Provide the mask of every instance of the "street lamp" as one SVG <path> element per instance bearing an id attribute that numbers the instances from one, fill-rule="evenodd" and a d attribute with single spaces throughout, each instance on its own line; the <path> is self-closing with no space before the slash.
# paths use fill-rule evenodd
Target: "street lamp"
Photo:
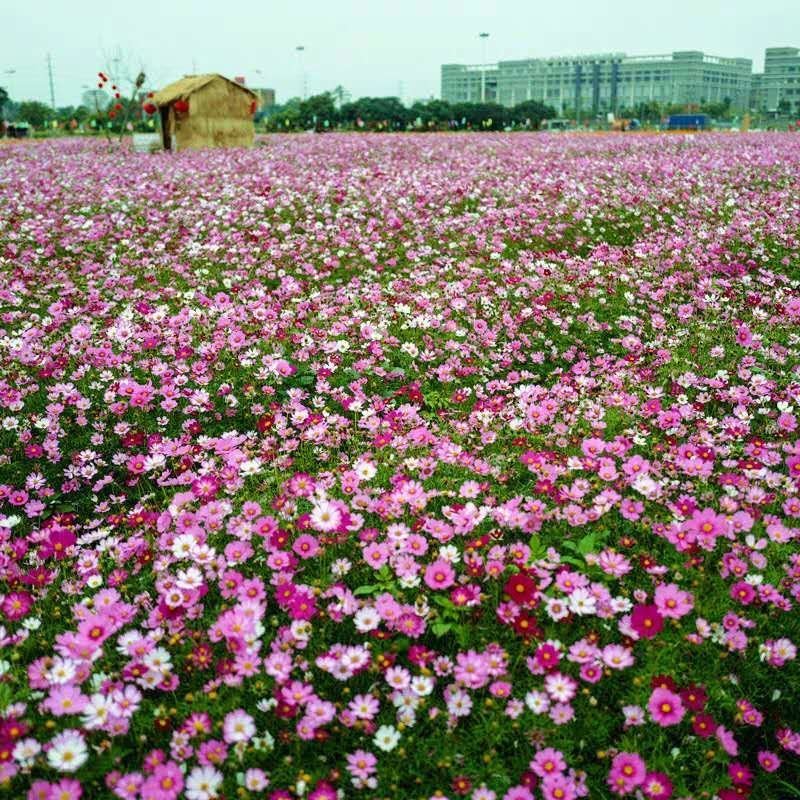
<path id="1" fill-rule="evenodd" d="M 488 31 L 479 33 L 479 37 L 482 41 L 483 48 L 482 49 L 482 59 L 481 82 L 481 102 L 485 102 L 486 98 L 486 73 L 487 51 L 487 42 L 489 35 Z"/>
<path id="2" fill-rule="evenodd" d="M 10 76 L 16 74 L 16 69 L 12 68 L 8 68 L 3 70 L 2 74 Z M 8 90 L 9 97 L 11 92 L 10 82 L 4 81 Z M 0 120 L 4 119 L 2 115 L 3 113 L 4 107 L 0 104 Z"/>
<path id="3" fill-rule="evenodd" d="M 305 46 L 299 45 L 295 48 L 298 55 L 302 92 L 302 99 L 306 100 L 307 90 L 306 77 L 304 65 L 304 58 Z"/>

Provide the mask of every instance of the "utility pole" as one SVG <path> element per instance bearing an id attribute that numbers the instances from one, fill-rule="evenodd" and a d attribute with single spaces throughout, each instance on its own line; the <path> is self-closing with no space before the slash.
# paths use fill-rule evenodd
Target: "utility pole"
<path id="1" fill-rule="evenodd" d="M 295 49 L 298 56 L 298 61 L 300 68 L 300 73 L 302 92 L 302 98 L 304 101 L 307 97 L 307 78 L 305 70 L 304 58 L 305 46 L 299 44 Z"/>
<path id="2" fill-rule="evenodd" d="M 481 82 L 481 102 L 485 102 L 486 98 L 486 73 L 487 51 L 487 40 L 489 36 L 489 32 L 480 32 L 479 37 L 483 42 L 482 57 Z"/>
<path id="3" fill-rule="evenodd" d="M 49 52 L 47 55 L 47 62 L 49 83 L 50 99 L 52 109 L 55 111 L 56 107 L 55 101 L 54 86 L 53 71 L 51 54 Z"/>

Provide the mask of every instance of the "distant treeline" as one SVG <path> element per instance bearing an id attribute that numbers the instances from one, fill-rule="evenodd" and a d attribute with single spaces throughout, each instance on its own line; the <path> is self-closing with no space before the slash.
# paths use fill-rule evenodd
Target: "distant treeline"
<path id="1" fill-rule="evenodd" d="M 538 129 L 543 120 L 556 117 L 555 109 L 537 101 L 527 101 L 510 108 L 494 103 L 450 103 L 440 100 L 417 102 L 407 108 L 397 97 L 366 97 L 337 106 L 333 95 L 327 93 L 313 96 L 305 100 L 293 99 L 284 105 L 258 111 L 256 121 L 271 131 L 300 130 L 353 129 L 375 130 L 444 129 L 502 130 L 508 127 Z"/>

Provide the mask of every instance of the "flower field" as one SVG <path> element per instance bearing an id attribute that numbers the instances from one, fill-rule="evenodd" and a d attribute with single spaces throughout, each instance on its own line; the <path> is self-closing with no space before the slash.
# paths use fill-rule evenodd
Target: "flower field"
<path id="1" fill-rule="evenodd" d="M 632 136 L 333 134 L 268 138 L 252 150 L 145 155 L 69 139 L 0 147 L 0 798 L 36 800 L 399 799 L 535 800 L 800 798 L 800 191 L 800 135 Z"/>

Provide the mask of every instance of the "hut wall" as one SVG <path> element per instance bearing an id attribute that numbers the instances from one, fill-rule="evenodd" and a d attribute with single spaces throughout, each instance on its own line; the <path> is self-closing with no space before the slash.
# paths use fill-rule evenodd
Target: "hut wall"
<path id="1" fill-rule="evenodd" d="M 188 115 L 178 115 L 175 121 L 176 144 L 178 149 L 191 149 L 207 147 L 251 147 L 254 142 L 254 128 L 250 110 L 253 97 L 224 80 L 215 80 L 193 93 L 189 98 L 190 110 Z"/>
<path id="2" fill-rule="evenodd" d="M 211 147 L 252 147 L 254 140 L 254 133 L 252 121 L 211 118 L 196 118 L 182 122 L 176 132 L 176 145 L 178 150 Z"/>

